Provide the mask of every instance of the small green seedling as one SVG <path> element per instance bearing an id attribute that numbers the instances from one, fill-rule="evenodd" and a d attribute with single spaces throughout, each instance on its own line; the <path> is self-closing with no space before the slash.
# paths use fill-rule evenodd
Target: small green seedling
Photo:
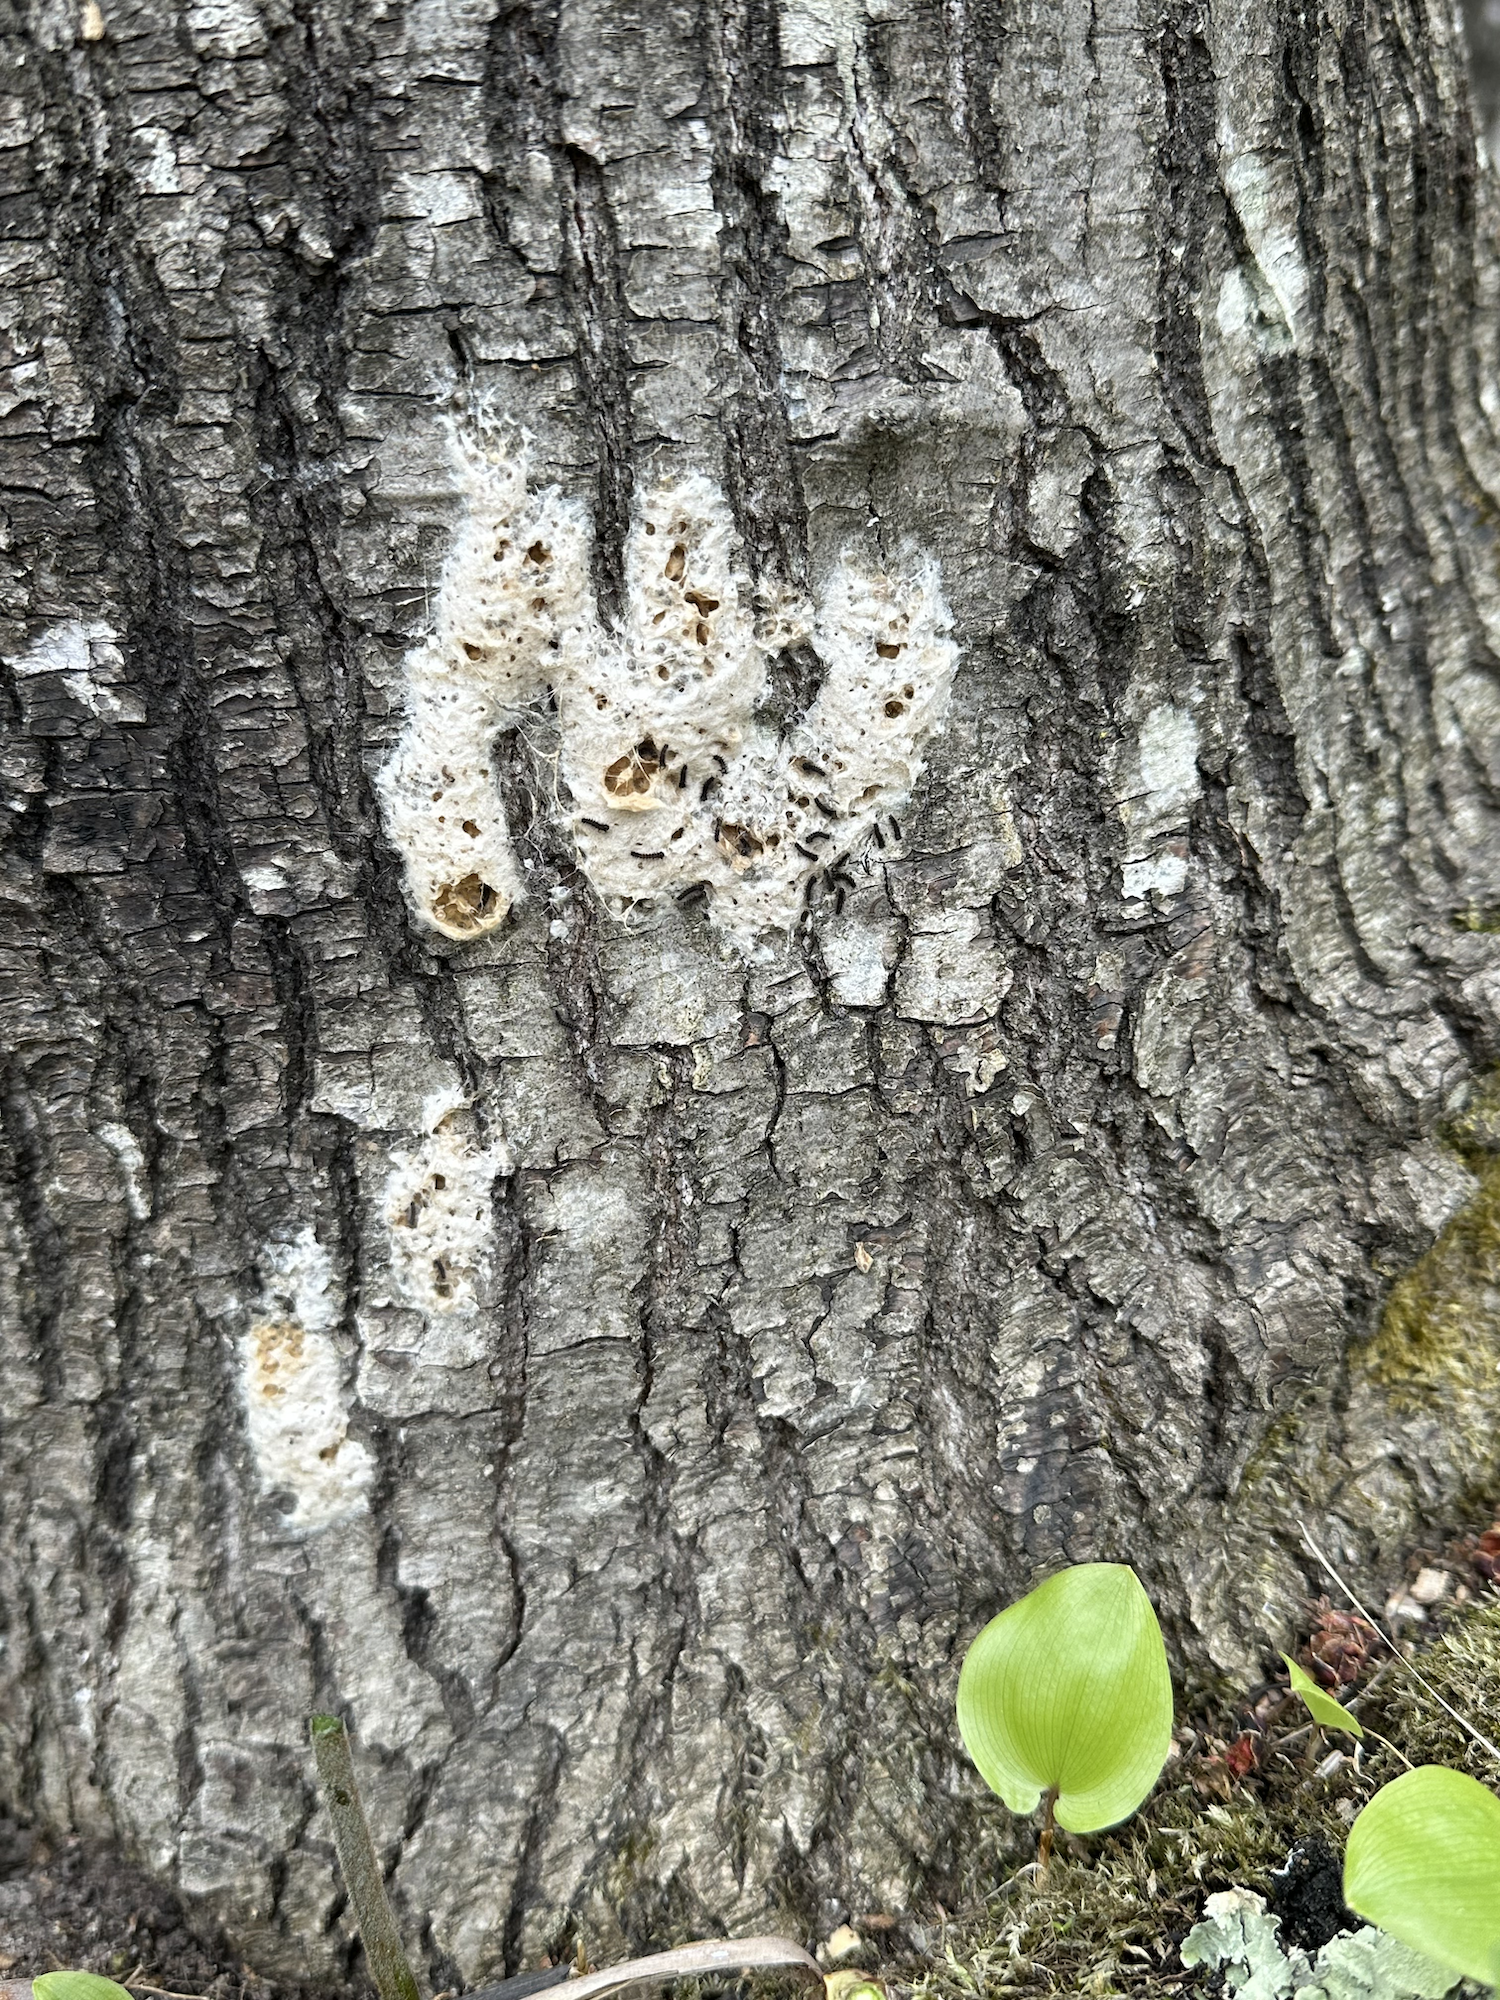
<path id="1" fill-rule="evenodd" d="M 1324 1690 L 1288 1655 L 1280 1654 L 1289 1674 L 1291 1690 L 1303 1701 L 1318 1726 L 1345 1731 L 1362 1741 L 1368 1737 L 1381 1744 L 1410 1770 L 1412 1766 L 1399 1747 L 1374 1729 L 1360 1723 L 1353 1714 Z"/>
<path id="2" fill-rule="evenodd" d="M 1380 1789 L 1355 1819 L 1346 1849 L 1343 1892 L 1348 1907 L 1416 1950 L 1482 1984 L 1500 1985 L 1500 1798 L 1467 1774 L 1439 1766 L 1419 1766 Z"/>
<path id="3" fill-rule="evenodd" d="M 32 1982 L 32 1990 L 37 2000 L 132 2000 L 127 1990 L 114 1981 L 102 1976 L 75 1970 L 59 1970 L 36 1977 Z"/>
<path id="4" fill-rule="evenodd" d="M 1292 1692 L 1301 1698 L 1317 1725 L 1346 1731 L 1361 1740 L 1365 1732 L 1360 1722 L 1336 1700 L 1325 1692 L 1291 1657 L 1283 1653 L 1281 1657 L 1288 1671 Z"/>
<path id="5" fill-rule="evenodd" d="M 1044 1870 L 1051 1851 L 1053 1821 L 1074 1832 L 1092 1832 L 1130 1817 L 1153 1788 L 1171 1748 L 1172 1692 L 1164 1642 L 1154 1610 L 1133 1570 L 1121 1565 L 1088 1563 L 1060 1572 L 992 1620 L 970 1645 L 960 1676 L 957 1706 L 962 1740 L 982 1776 L 1013 1813 L 1027 1814 L 1044 1805 L 1039 1861 Z"/>

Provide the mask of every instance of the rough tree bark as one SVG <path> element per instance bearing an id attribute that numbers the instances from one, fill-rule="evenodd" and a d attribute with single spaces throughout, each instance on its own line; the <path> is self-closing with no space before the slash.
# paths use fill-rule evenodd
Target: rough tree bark
<path id="1" fill-rule="evenodd" d="M 115 1839 L 221 1915 L 267 1967 L 329 1969 L 343 1948 L 304 1736 L 314 1707 L 350 1712 L 396 1895 L 438 1981 L 514 1965 L 573 1913 L 597 1944 L 791 1913 L 811 1922 L 959 1880 L 997 1814 L 959 1760 L 949 1705 L 962 1645 L 1007 1596 L 1062 1559 L 1135 1561 L 1187 1669 L 1252 1675 L 1307 1593 L 1294 1520 L 1305 1509 L 1366 1576 L 1494 1485 L 1498 1373 L 1483 1096 L 1465 1114 L 1466 1166 L 1439 1142 L 1500 1033 L 1495 219 L 1449 10 L 1430 0 L 11 0 L 5 80 L 5 539 L 4 1650 L 0 1791 L 46 1821 Z M 1449 1224 L 1384 1325 L 1384 1289 Z M 731 694 L 709 715 L 695 645 Z"/>

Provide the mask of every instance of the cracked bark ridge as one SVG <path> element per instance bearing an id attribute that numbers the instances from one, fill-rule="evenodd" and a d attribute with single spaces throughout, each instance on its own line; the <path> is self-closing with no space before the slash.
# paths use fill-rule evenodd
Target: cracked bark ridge
<path id="1" fill-rule="evenodd" d="M 514 1969 L 577 1921 L 594 1947 L 833 1915 L 983 1878 L 994 1813 L 961 1760 L 950 1706 L 962 1647 L 995 1608 L 1060 1560 L 1133 1560 L 1187 1664 L 1241 1673 L 1287 1633 L 1304 1591 L 1290 1495 L 1359 1571 L 1495 1477 L 1495 1421 L 1390 1399 L 1349 1362 L 1390 1274 L 1415 1257 L 1472 1186 L 1432 1135 L 1497 1036 L 1495 198 L 1476 153 L 1450 10 L 1423 0 L 839 0 L 639 8 L 612 0 L 15 0 L 5 13 L 4 842 L 2 1792 L 43 1821 L 117 1839 L 275 1970 L 332 1976 L 349 1949 L 303 1736 L 313 1709 L 348 1712 L 393 1897 L 436 1985 Z M 710 479 L 734 508 L 748 572 L 810 591 L 843 559 L 883 568 L 913 541 L 938 560 L 963 656 L 914 799 L 772 949 L 736 952 L 690 898 L 627 928 L 594 901 L 566 830 L 546 717 L 498 736 L 494 778 L 529 894 L 502 928 L 467 944 L 413 928 L 371 789 L 399 734 L 401 679 L 461 516 L 444 419 L 480 409 L 530 434 L 537 475 L 588 501 L 596 601 L 618 608 L 632 499 L 663 480 Z M 817 660 L 792 646 L 770 667 L 762 718 L 789 729 L 817 696 Z"/>

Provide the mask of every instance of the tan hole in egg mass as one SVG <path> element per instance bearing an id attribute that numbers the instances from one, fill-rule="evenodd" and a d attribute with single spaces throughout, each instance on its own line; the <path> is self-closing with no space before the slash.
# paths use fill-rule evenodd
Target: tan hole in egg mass
<path id="1" fill-rule="evenodd" d="M 498 893 L 476 873 L 471 872 L 455 883 L 445 884 L 436 892 L 433 905 L 435 916 L 456 931 L 477 931 L 494 915 L 500 901 Z"/>
<path id="2" fill-rule="evenodd" d="M 752 830 L 742 824 L 726 821 L 720 825 L 717 843 L 721 850 L 730 858 L 732 864 L 742 868 L 761 855 L 764 850 L 764 843 Z"/>
<path id="3" fill-rule="evenodd" d="M 662 767 L 662 757 L 653 739 L 648 737 L 607 767 L 604 773 L 604 786 L 614 797 L 623 798 L 643 795 L 649 791 L 652 778 Z"/>
<path id="4" fill-rule="evenodd" d="M 672 581 L 679 581 L 685 573 L 686 561 L 686 551 L 683 543 L 675 543 L 665 564 L 665 576 Z"/>
<path id="5" fill-rule="evenodd" d="M 899 657 L 903 647 L 898 643 L 876 642 L 876 652 L 880 657 L 889 660 Z"/>

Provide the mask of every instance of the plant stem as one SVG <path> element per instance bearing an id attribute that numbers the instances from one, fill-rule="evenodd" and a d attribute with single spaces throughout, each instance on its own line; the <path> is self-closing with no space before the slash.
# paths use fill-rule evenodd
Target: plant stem
<path id="1" fill-rule="evenodd" d="M 1054 1786 L 1043 1794 L 1042 1807 L 1043 1814 L 1038 1855 L 1038 1878 L 1044 1878 L 1048 1869 L 1052 1852 L 1055 1827 L 1055 1807 L 1058 1794 Z"/>
<path id="2" fill-rule="evenodd" d="M 372 1979 L 382 2000 L 421 2000 L 420 1989 L 403 1948 L 356 1783 L 347 1730 L 341 1718 L 319 1713 L 310 1719 L 311 1741 L 334 1832 L 335 1847 Z"/>
<path id="3" fill-rule="evenodd" d="M 1376 1731 L 1365 1723 L 1364 1728 L 1365 1737 L 1383 1745 L 1388 1749 L 1401 1761 L 1408 1771 L 1414 1768 L 1404 1752 L 1392 1740 Z"/>

